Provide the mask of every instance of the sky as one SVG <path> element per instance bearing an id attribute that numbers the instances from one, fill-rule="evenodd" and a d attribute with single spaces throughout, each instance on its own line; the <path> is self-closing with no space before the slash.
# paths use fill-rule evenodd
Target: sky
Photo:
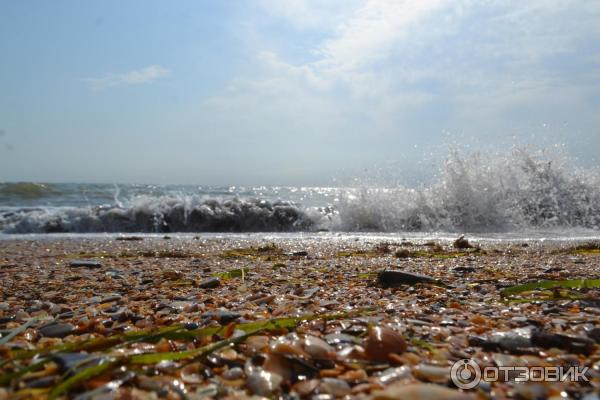
<path id="1" fill-rule="evenodd" d="M 545 146 L 564 144 L 570 154 L 584 164 L 599 165 L 600 133 L 600 2 L 576 0 L 361 0 L 97 1 L 93 2 L 67 1 L 0 0 L 0 181 L 163 183 L 221 185 L 327 185 L 363 172 L 391 166 L 399 173 L 417 177 L 431 160 L 442 156 L 450 143 L 475 149 L 508 147 L 516 141 Z"/>

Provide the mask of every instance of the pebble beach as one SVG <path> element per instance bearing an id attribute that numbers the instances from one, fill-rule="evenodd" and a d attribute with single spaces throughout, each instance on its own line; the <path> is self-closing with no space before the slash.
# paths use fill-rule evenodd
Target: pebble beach
<path id="1" fill-rule="evenodd" d="M 3 240 L 0 246 L 0 398 L 151 399 L 270 398 L 295 399 L 377 399 L 596 398 L 600 385 L 600 292 L 594 279 L 600 277 L 600 252 L 596 243 L 486 242 L 362 238 L 340 235 L 313 235 L 309 237 L 149 237 L 63 238 L 32 240 Z M 481 382 L 472 389 L 461 389 L 451 378 L 451 368 L 459 360 L 473 360 L 480 366 L 553 366 L 586 368 L 584 380 L 559 382 L 517 381 L 510 378 Z"/>

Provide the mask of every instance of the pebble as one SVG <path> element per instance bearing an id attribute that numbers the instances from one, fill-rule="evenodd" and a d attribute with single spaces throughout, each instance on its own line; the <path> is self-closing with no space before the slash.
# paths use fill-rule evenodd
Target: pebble
<path id="1" fill-rule="evenodd" d="M 365 346 L 365 354 L 367 358 L 374 361 L 387 362 L 391 353 L 400 354 L 404 352 L 407 348 L 407 344 L 401 335 L 397 332 L 389 328 L 378 326 L 370 329 Z"/>
<path id="2" fill-rule="evenodd" d="M 326 359 L 331 357 L 335 350 L 328 343 L 321 339 L 317 337 L 313 336 L 305 336 L 303 343 L 303 348 L 305 352 L 315 359 Z"/>
<path id="3" fill-rule="evenodd" d="M 6 324 L 6 323 L 14 321 L 16 318 L 16 316 L 12 315 L 14 316 L 10 316 L 0 317 L 0 324 Z"/>
<path id="4" fill-rule="evenodd" d="M 204 280 L 198 284 L 198 287 L 204 289 L 217 288 L 220 284 L 220 279 L 218 278 L 210 278 L 205 280 Z"/>
<path id="5" fill-rule="evenodd" d="M 448 381 L 450 377 L 450 368 L 436 366 L 425 364 L 420 364 L 413 367 L 413 372 L 414 376 L 422 380 L 435 383 L 444 383 Z"/>
<path id="6" fill-rule="evenodd" d="M 378 281 L 379 285 L 385 288 L 396 287 L 407 284 L 411 285 L 418 283 L 436 283 L 437 280 L 429 276 L 417 274 L 410 273 L 402 271 L 383 271 L 378 274 Z"/>
<path id="7" fill-rule="evenodd" d="M 69 264 L 70 267 L 81 267 L 86 268 L 97 269 L 102 267 L 102 265 L 100 262 L 93 260 L 72 260 Z"/>
<path id="8" fill-rule="evenodd" d="M 270 397 L 274 393 L 279 390 L 282 383 L 283 379 L 280 375 L 262 370 L 251 373 L 248 377 L 246 383 L 249 390 L 254 394 L 259 396 Z"/>
<path id="9" fill-rule="evenodd" d="M 350 393 L 351 389 L 349 385 L 346 381 L 340 379 L 334 378 L 323 378 L 318 388 L 320 393 L 329 394 L 336 397 L 342 397 Z"/>
<path id="10" fill-rule="evenodd" d="M 224 325 L 234 321 L 241 317 L 241 313 L 227 311 L 221 310 L 223 311 L 213 311 L 205 313 L 202 316 L 207 319 L 212 319 L 218 321 Z"/>
<path id="11" fill-rule="evenodd" d="M 223 378 L 229 380 L 235 380 L 243 378 L 244 374 L 244 372 L 242 368 L 238 367 L 227 369 L 222 375 Z"/>
<path id="12" fill-rule="evenodd" d="M 63 338 L 67 336 L 73 332 L 75 328 L 72 324 L 68 323 L 59 323 L 57 324 L 47 325 L 40 328 L 39 331 L 42 336 L 46 337 L 59 338 Z"/>
<path id="13" fill-rule="evenodd" d="M 123 297 L 117 294 L 113 294 L 105 297 L 100 300 L 100 303 L 107 303 L 109 302 L 120 301 L 122 298 Z"/>
<path id="14" fill-rule="evenodd" d="M 379 382 L 383 385 L 388 385 L 394 382 L 406 379 L 411 379 L 412 375 L 411 369 L 408 366 L 404 365 L 403 366 L 394 368 L 389 368 L 381 372 L 378 376 Z"/>

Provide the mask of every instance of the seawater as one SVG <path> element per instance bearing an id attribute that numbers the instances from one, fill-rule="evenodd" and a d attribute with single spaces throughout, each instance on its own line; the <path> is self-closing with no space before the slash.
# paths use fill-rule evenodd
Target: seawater
<path id="1" fill-rule="evenodd" d="M 595 237 L 600 231 L 600 172 L 596 169 L 578 167 L 566 157 L 541 150 L 534 151 L 515 148 L 505 154 L 468 152 L 452 150 L 440 164 L 436 175 L 426 183 L 411 186 L 371 185 L 366 181 L 352 187 L 282 187 L 200 186 L 184 185 L 0 183 L 0 233 L 14 235 L 23 234 L 132 233 L 217 232 L 230 233 L 259 232 L 330 232 L 432 234 L 472 233 L 485 237 Z"/>

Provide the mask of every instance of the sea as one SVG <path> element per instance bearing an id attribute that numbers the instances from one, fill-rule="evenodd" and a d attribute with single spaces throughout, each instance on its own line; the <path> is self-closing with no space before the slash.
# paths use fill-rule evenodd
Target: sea
<path id="1" fill-rule="evenodd" d="M 0 239 L 43 237 L 130 234 L 160 235 L 169 234 L 257 234 L 286 235 L 351 234 L 387 237 L 452 237 L 462 234 L 493 240 L 552 239 L 591 239 L 600 237 L 600 171 L 596 168 L 584 168 L 563 155 L 557 156 L 546 151 L 515 148 L 505 154 L 451 151 L 428 181 L 410 185 L 372 183 L 364 179 L 344 187 L 157 185 L 150 184 L 10 182 L 0 183 Z"/>

